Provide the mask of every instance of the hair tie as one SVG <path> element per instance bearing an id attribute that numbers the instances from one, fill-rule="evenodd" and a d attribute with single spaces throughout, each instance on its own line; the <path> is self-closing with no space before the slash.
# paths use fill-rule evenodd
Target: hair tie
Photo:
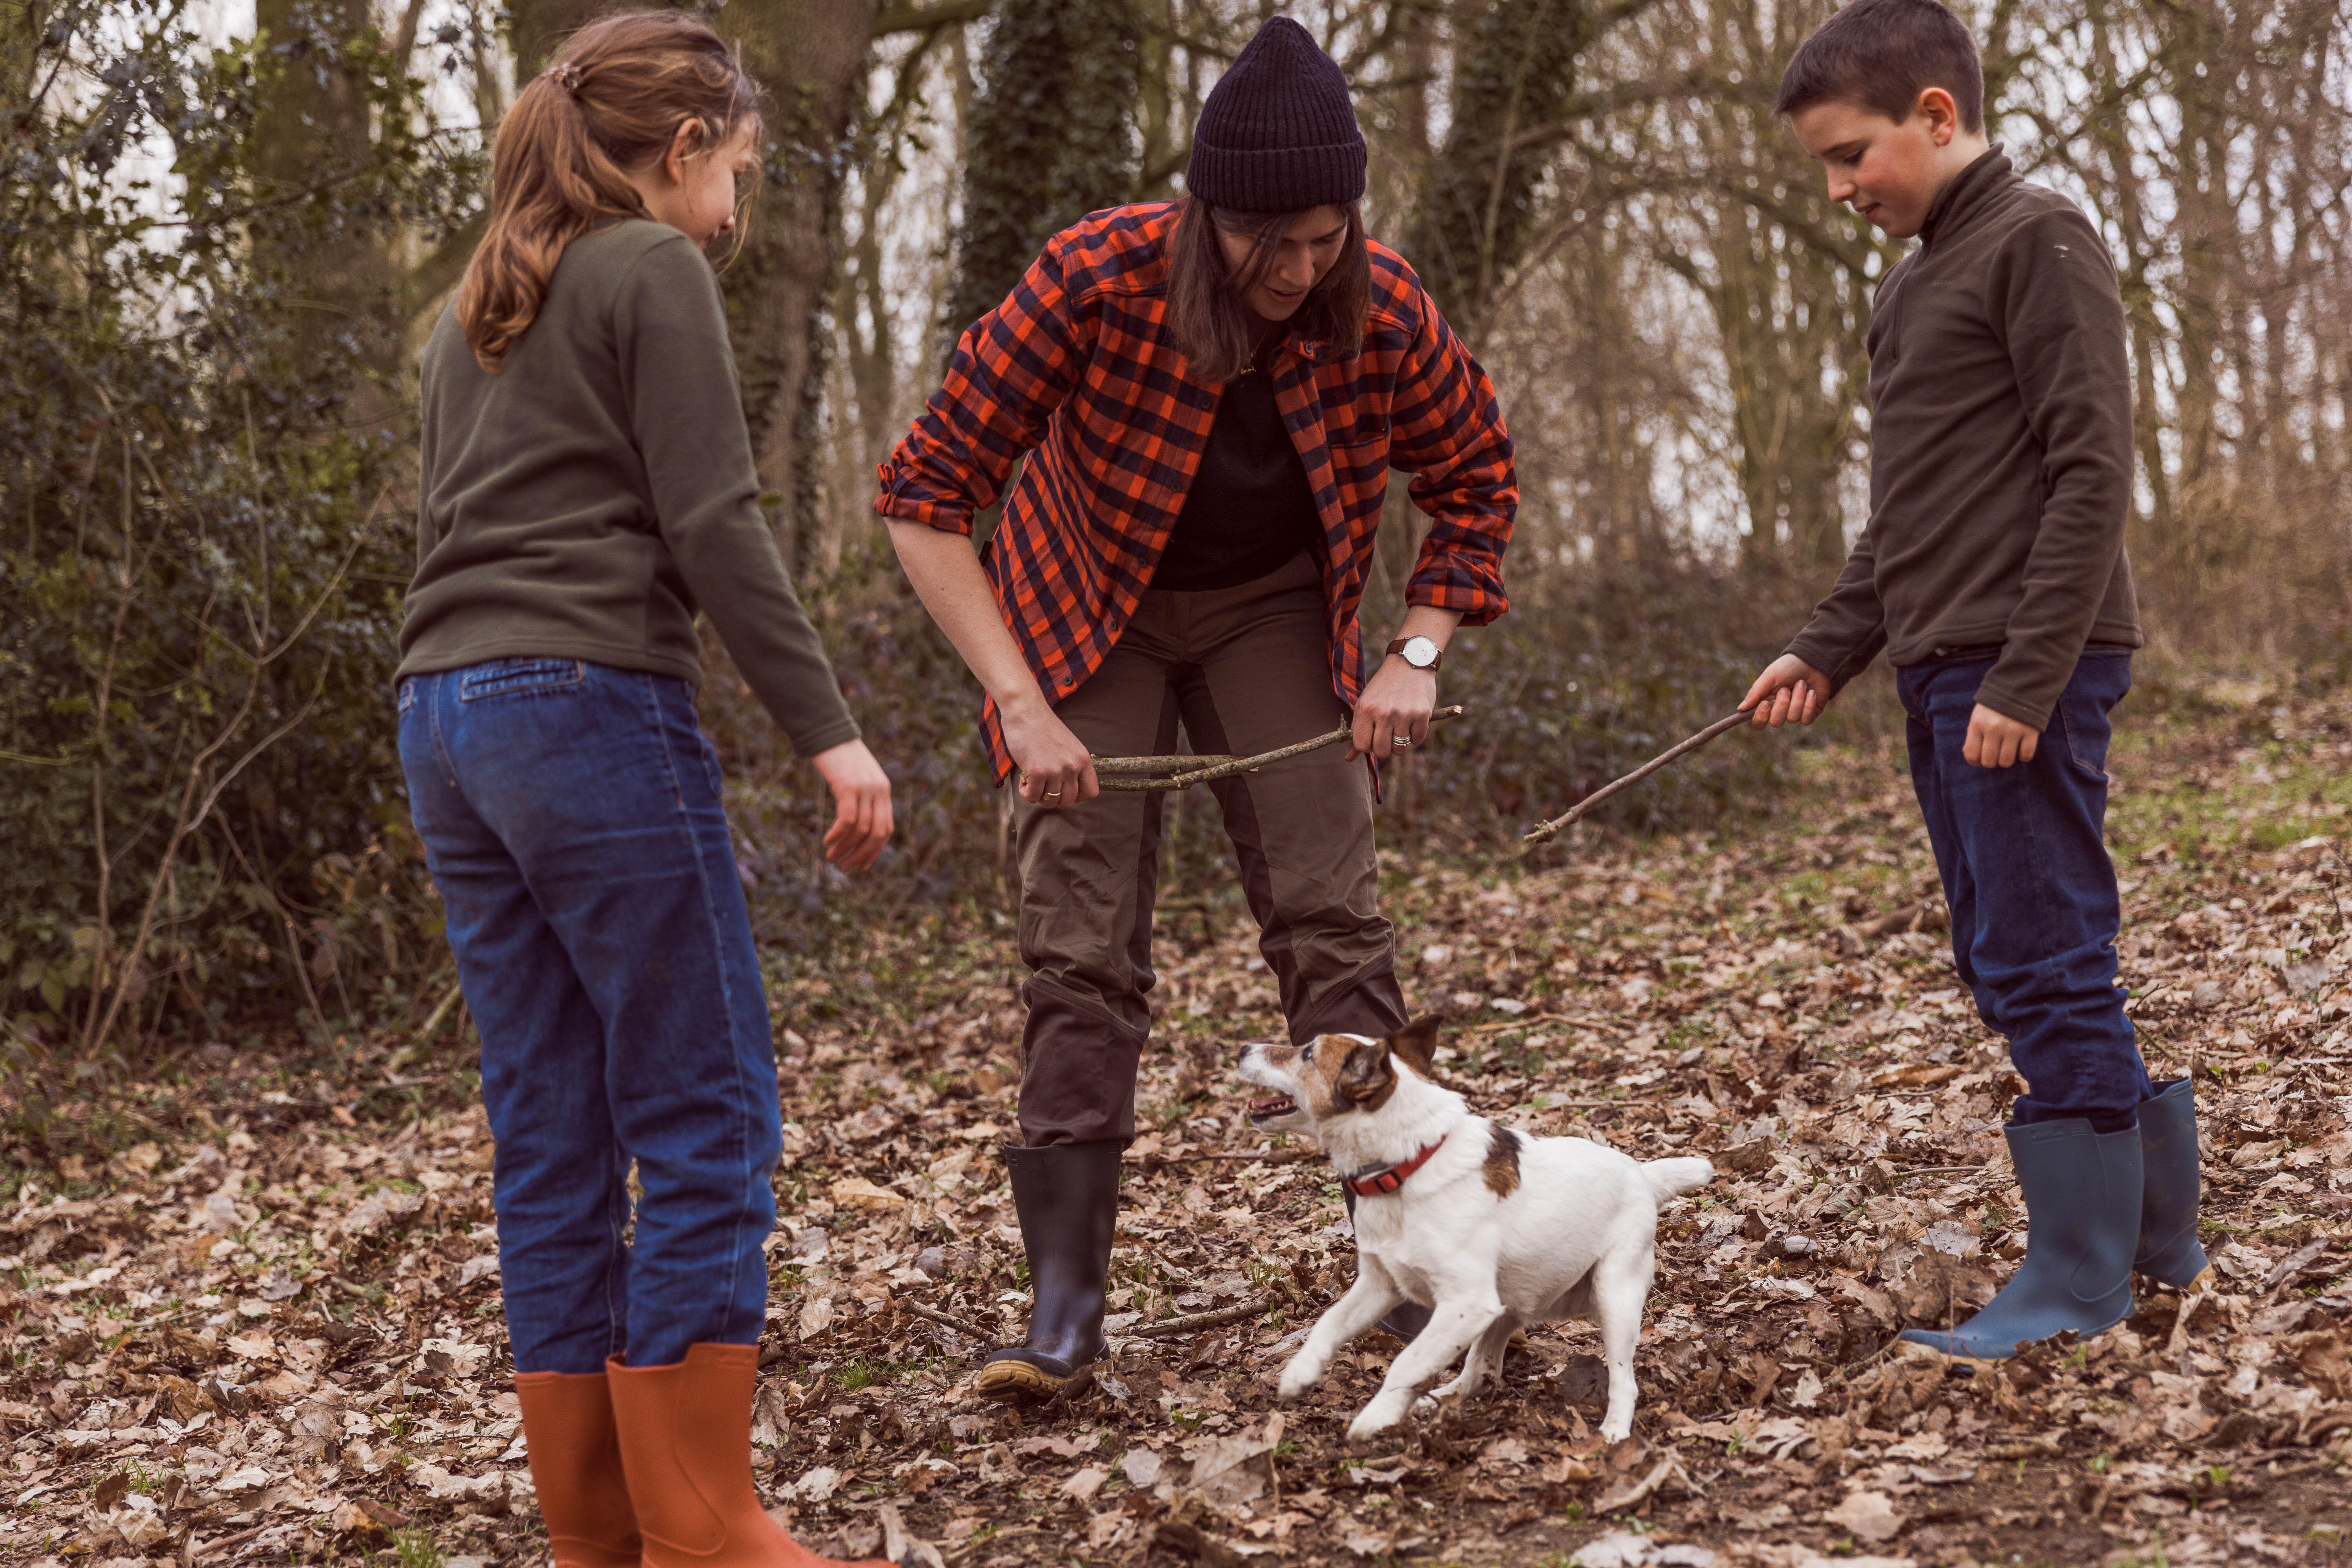
<path id="1" fill-rule="evenodd" d="M 581 71 L 577 64 L 571 61 L 561 61 L 548 68 L 546 75 L 566 92 L 576 97 L 581 80 Z"/>

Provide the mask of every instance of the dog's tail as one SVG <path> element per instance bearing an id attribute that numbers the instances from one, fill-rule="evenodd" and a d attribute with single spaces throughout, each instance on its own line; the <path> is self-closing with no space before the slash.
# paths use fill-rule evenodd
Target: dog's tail
<path id="1" fill-rule="evenodd" d="M 1712 1181 L 1715 1172 L 1711 1163 L 1703 1158 L 1686 1157 L 1647 1162 L 1642 1164 L 1641 1169 L 1652 1190 L 1656 1202 L 1661 1205 L 1673 1198 L 1706 1184 Z"/>

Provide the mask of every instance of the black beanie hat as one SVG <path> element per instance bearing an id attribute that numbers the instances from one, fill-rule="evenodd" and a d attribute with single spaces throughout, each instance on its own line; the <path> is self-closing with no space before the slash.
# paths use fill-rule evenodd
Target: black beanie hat
<path id="1" fill-rule="evenodd" d="M 1287 212 L 1358 201 L 1365 191 L 1366 150 L 1341 68 L 1291 19 L 1277 17 L 1268 20 L 1212 89 L 1197 122 L 1186 183 L 1189 193 L 1213 205 L 1251 212 Z"/>

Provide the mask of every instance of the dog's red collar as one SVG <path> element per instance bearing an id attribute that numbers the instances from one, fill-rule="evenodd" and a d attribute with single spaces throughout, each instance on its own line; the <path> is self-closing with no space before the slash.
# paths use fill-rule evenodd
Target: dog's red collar
<path id="1" fill-rule="evenodd" d="M 1360 1197 L 1391 1194 L 1399 1189 L 1406 1179 L 1432 1158 L 1446 1140 L 1443 1134 L 1437 1141 L 1421 1150 L 1409 1159 L 1394 1166 L 1357 1176 L 1344 1177 L 1341 1184 L 1351 1194 Z"/>

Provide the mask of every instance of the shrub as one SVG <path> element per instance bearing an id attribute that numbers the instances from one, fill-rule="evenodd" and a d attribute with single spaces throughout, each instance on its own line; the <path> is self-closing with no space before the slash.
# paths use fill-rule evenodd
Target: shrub
<path id="1" fill-rule="evenodd" d="M 477 183 L 472 163 L 409 113 L 410 89 L 370 42 L 296 37 L 212 49 L 182 26 L 175 5 L 137 0 L 51 12 L 30 64 L 38 100 L 17 105 L 0 198 L 0 592 L 7 605 L 0 665 L 0 799 L 10 853 L 0 860 L 0 1005 L 23 1047 L 74 1047 L 82 1060 L 157 1029 L 218 1031 L 232 1013 L 299 1005 L 319 1025 L 362 1012 L 362 991 L 417 963 L 432 924 L 398 798 L 391 682 L 399 596 L 406 577 L 407 437 L 363 320 L 320 332 L 299 310 L 321 267 L 395 232 L 430 235 L 459 219 Z M 322 169 L 318 186 L 293 192 L 257 177 L 257 134 L 276 83 L 329 65 L 362 85 L 381 130 L 365 162 Z M 125 161 L 142 145 L 168 147 L 168 174 Z"/>

